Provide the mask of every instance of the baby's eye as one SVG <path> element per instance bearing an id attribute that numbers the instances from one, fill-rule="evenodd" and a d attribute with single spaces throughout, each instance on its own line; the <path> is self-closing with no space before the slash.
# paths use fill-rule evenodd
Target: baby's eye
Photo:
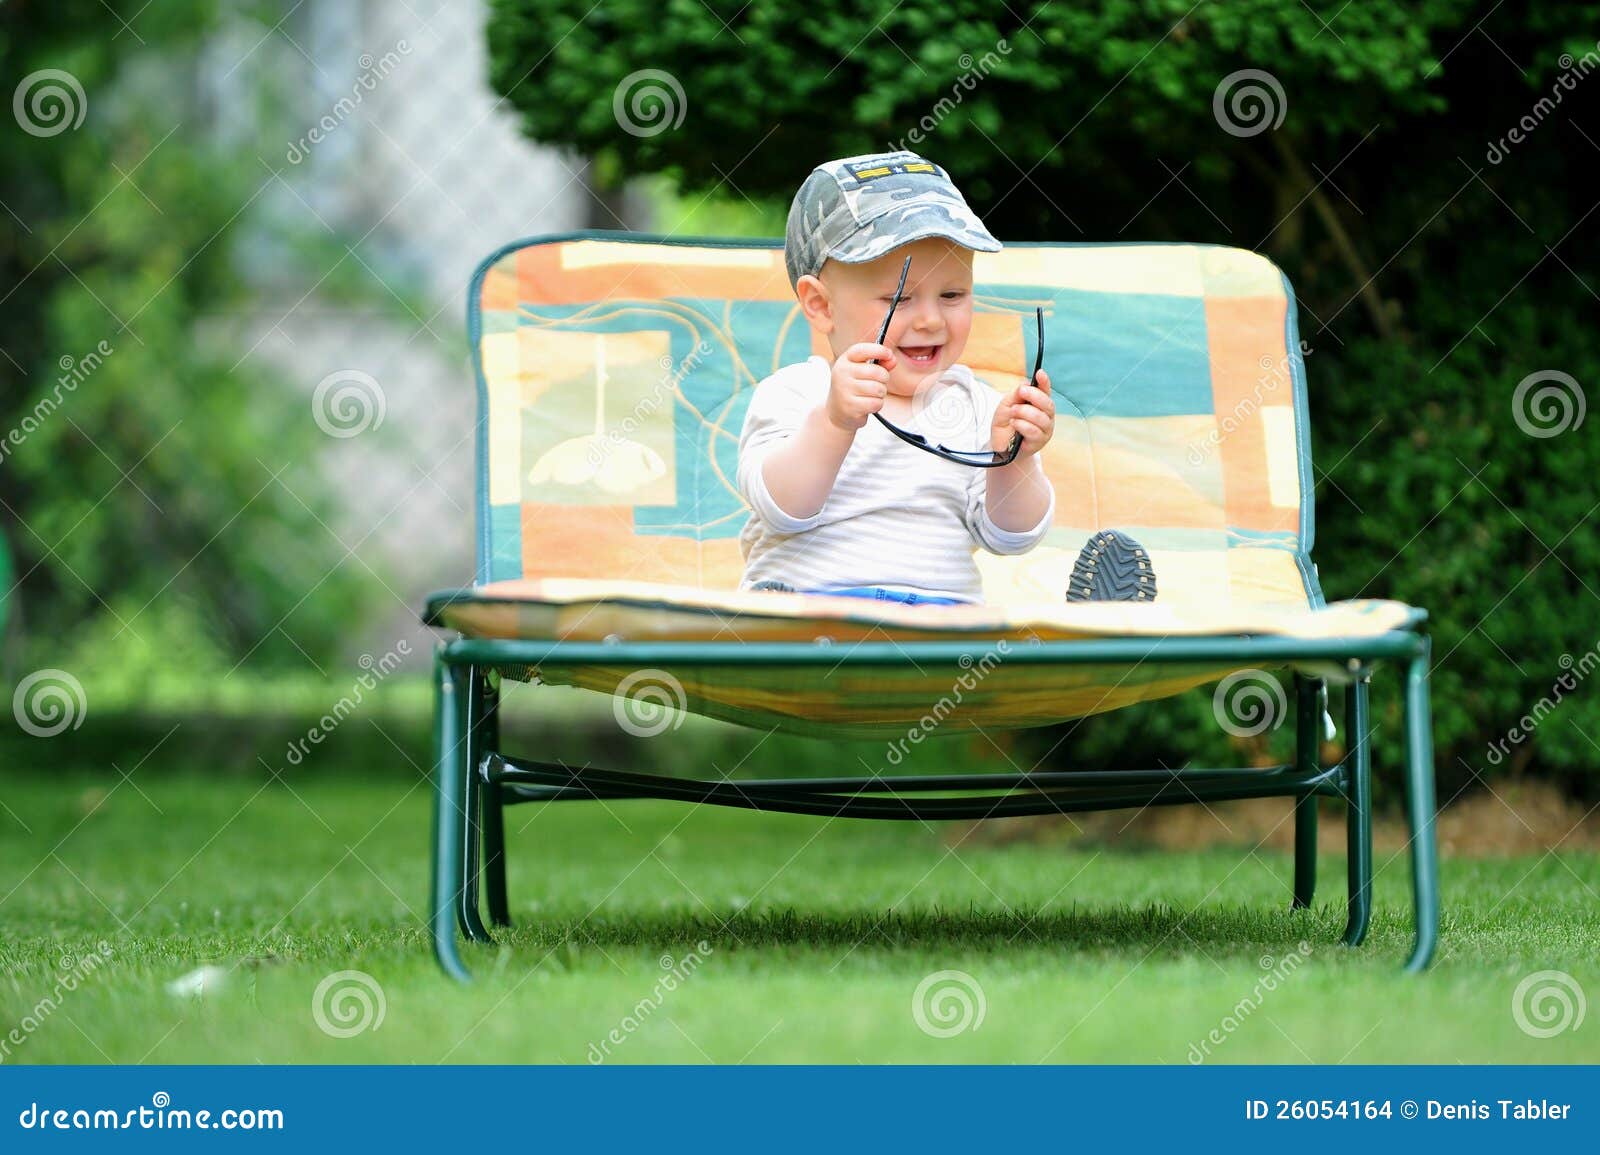
<path id="1" fill-rule="evenodd" d="M 965 291 L 961 290 L 952 290 L 942 293 L 943 298 L 947 300 L 958 300 L 962 299 L 967 295 Z"/>

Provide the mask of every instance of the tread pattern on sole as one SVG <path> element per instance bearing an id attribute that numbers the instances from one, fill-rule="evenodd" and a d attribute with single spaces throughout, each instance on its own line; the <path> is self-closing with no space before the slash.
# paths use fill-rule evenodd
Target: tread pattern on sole
<path id="1" fill-rule="evenodd" d="M 1135 539 L 1117 530 L 1101 530 L 1092 535 L 1076 559 L 1066 593 L 1066 601 L 1154 601 L 1157 595 L 1156 577 L 1147 552 Z"/>

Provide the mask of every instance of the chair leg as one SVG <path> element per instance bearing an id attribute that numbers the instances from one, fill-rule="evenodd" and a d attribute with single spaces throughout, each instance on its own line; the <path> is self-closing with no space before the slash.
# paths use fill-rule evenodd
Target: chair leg
<path id="1" fill-rule="evenodd" d="M 495 926 L 508 927 L 512 925 L 509 910 L 505 857 L 504 822 L 504 808 L 500 786 L 484 783 L 483 788 L 482 820 L 484 847 L 484 879 L 490 923 Z M 499 750 L 499 693 L 497 687 L 486 683 L 484 689 L 484 709 L 480 723 L 482 736 L 477 755 Z"/>
<path id="2" fill-rule="evenodd" d="M 464 760 L 466 767 L 463 795 L 463 810 L 465 829 L 462 848 L 463 860 L 462 875 L 463 879 L 458 910 L 458 919 L 463 934 L 471 941 L 490 942 L 492 938 L 481 920 L 479 900 L 481 829 L 480 823 L 484 802 L 484 784 L 478 775 L 478 765 L 483 753 L 481 723 L 485 710 L 484 690 L 485 674 L 480 666 L 469 667 L 464 707 L 466 712 Z"/>
<path id="3" fill-rule="evenodd" d="M 1346 946 L 1357 947 L 1364 941 L 1370 921 L 1371 909 L 1372 846 L 1371 831 L 1371 759 L 1369 725 L 1369 679 L 1365 675 L 1349 685 L 1346 692 L 1347 763 L 1349 774 L 1346 796 L 1347 807 L 1348 915 L 1343 940 Z"/>
<path id="4" fill-rule="evenodd" d="M 1305 908 L 1311 905 L 1315 893 L 1317 856 L 1317 796 L 1308 795 L 1297 799 L 1294 806 L 1295 842 L 1293 908 Z M 1296 766 L 1303 771 L 1315 769 L 1320 762 L 1319 747 L 1321 732 L 1321 683 L 1313 679 L 1296 676 Z"/>
<path id="5" fill-rule="evenodd" d="M 1438 866 L 1434 824 L 1436 808 L 1429 680 L 1431 642 L 1424 638 L 1421 651 L 1411 659 L 1406 670 L 1405 713 L 1407 800 L 1416 926 L 1415 946 L 1405 969 L 1415 974 L 1429 966 L 1437 944 L 1439 916 Z"/>
<path id="6" fill-rule="evenodd" d="M 434 676 L 434 812 L 432 851 L 431 933 L 436 960 L 450 977 L 465 982 L 471 978 L 459 955 L 455 938 L 463 858 L 462 845 L 465 826 L 460 806 L 464 795 L 464 760 L 461 745 L 461 697 L 463 689 L 458 671 L 436 654 Z"/>

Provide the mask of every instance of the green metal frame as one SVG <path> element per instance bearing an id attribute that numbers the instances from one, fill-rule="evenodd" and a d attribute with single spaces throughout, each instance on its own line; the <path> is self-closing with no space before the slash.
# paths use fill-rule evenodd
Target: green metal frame
<path id="1" fill-rule="evenodd" d="M 1425 970 L 1436 948 L 1439 914 L 1433 759 L 1429 695 L 1430 640 L 1406 629 L 1359 639 L 1300 639 L 1277 637 L 1124 638 L 1042 643 L 1014 649 L 1007 662 L 1080 665 L 1098 663 L 1280 666 L 1336 662 L 1349 677 L 1345 695 L 1347 755 L 1332 767 L 1320 765 L 1320 728 L 1326 685 L 1318 678 L 1296 674 L 1296 759 L 1279 767 L 757 780 L 702 780 L 640 774 L 519 758 L 500 750 L 498 715 L 499 670 L 582 665 L 626 670 L 714 665 L 862 667 L 916 665 L 935 669 L 981 658 L 992 643 L 981 641 L 864 643 L 844 652 L 810 643 L 660 642 L 616 643 L 459 639 L 439 646 L 435 660 L 435 749 L 431 929 L 436 958 L 448 974 L 463 981 L 470 977 L 456 943 L 457 928 L 471 941 L 493 941 L 479 907 L 486 896 L 490 925 L 509 926 L 504 839 L 504 806 L 521 803 L 645 797 L 826 816 L 929 821 L 1062 813 L 1279 796 L 1294 799 L 1296 841 L 1293 907 L 1310 906 L 1315 888 L 1317 798 L 1342 798 L 1348 810 L 1348 919 L 1342 942 L 1353 947 L 1364 941 L 1371 914 L 1371 783 L 1369 682 L 1374 662 L 1392 661 L 1404 667 L 1404 764 L 1416 938 L 1405 970 Z"/>
<path id="2" fill-rule="evenodd" d="M 504 840 L 504 806 L 521 803 L 647 797 L 841 817 L 934 820 L 1127 808 L 1267 796 L 1294 798 L 1295 846 L 1294 907 L 1309 907 L 1314 896 L 1318 797 L 1342 798 L 1348 809 L 1348 921 L 1343 941 L 1353 947 L 1364 941 L 1371 914 L 1371 772 L 1368 692 L 1372 662 L 1391 661 L 1404 664 L 1405 770 L 1416 932 L 1407 970 L 1424 970 L 1435 951 L 1439 911 L 1427 637 L 1409 628 L 1360 639 L 1306 640 L 1276 637 L 1122 638 L 1015 647 L 1007 662 L 1236 665 L 1275 668 L 1304 663 L 1342 662 L 1350 678 L 1345 695 L 1347 754 L 1334 767 L 1321 767 L 1319 733 L 1327 687 L 1309 675 L 1296 674 L 1296 756 L 1292 766 L 1250 768 L 744 781 L 711 781 L 653 776 L 519 759 L 499 749 L 498 672 L 579 664 L 629 670 L 705 665 L 901 666 L 912 660 L 923 668 L 983 658 L 993 641 L 864 643 L 844 654 L 810 643 L 611 643 L 462 639 L 441 645 L 436 656 L 435 801 L 431 927 L 436 955 L 446 971 L 464 981 L 468 976 L 456 944 L 457 927 L 471 941 L 491 941 L 480 907 L 486 899 L 489 925 L 509 926 Z M 476 485 L 478 584 L 492 581 L 494 545 L 488 487 L 488 396 L 480 353 L 482 283 L 489 270 L 510 252 L 536 245 L 584 239 L 727 248 L 778 248 L 783 240 L 661 236 L 593 230 L 524 238 L 501 247 L 481 262 L 469 285 L 468 323 L 478 400 Z M 1291 377 L 1301 500 L 1296 559 L 1311 607 L 1325 604 L 1311 556 L 1314 538 L 1308 399 L 1293 286 L 1282 278 L 1287 301 L 1284 335 Z M 431 600 L 425 619 L 436 626 L 442 605 L 474 593 L 460 590 Z M 1101 248 L 1100 243 L 1008 242 L 1008 247 Z M 1418 611 L 1408 626 L 1417 628 L 1425 615 Z"/>

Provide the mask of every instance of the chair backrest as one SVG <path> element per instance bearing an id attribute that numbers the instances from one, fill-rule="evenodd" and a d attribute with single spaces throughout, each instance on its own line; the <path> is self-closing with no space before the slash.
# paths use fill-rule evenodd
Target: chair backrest
<path id="1" fill-rule="evenodd" d="M 470 289 L 469 321 L 479 388 L 478 582 L 527 577 L 630 578 L 733 590 L 743 571 L 738 535 L 749 513 L 735 486 L 738 438 L 751 392 L 773 370 L 825 350 L 799 314 L 777 241 L 667 238 L 592 232 L 526 239 L 499 250 L 480 267 Z M 1057 495 L 1055 522 L 1041 546 L 1021 557 L 978 556 L 989 601 L 1061 600 L 1073 559 L 1091 531 L 1122 528 L 1151 548 L 1163 601 L 1321 603 L 1313 568 L 1309 438 L 1303 362 L 1292 289 L 1278 268 L 1259 254 L 1217 245 L 1147 244 L 1010 244 L 999 254 L 976 254 L 974 327 L 963 361 L 999 391 L 1015 387 L 1030 367 L 1034 307 L 1046 312 L 1046 361 L 1058 402 L 1057 433 L 1042 458 Z"/>

